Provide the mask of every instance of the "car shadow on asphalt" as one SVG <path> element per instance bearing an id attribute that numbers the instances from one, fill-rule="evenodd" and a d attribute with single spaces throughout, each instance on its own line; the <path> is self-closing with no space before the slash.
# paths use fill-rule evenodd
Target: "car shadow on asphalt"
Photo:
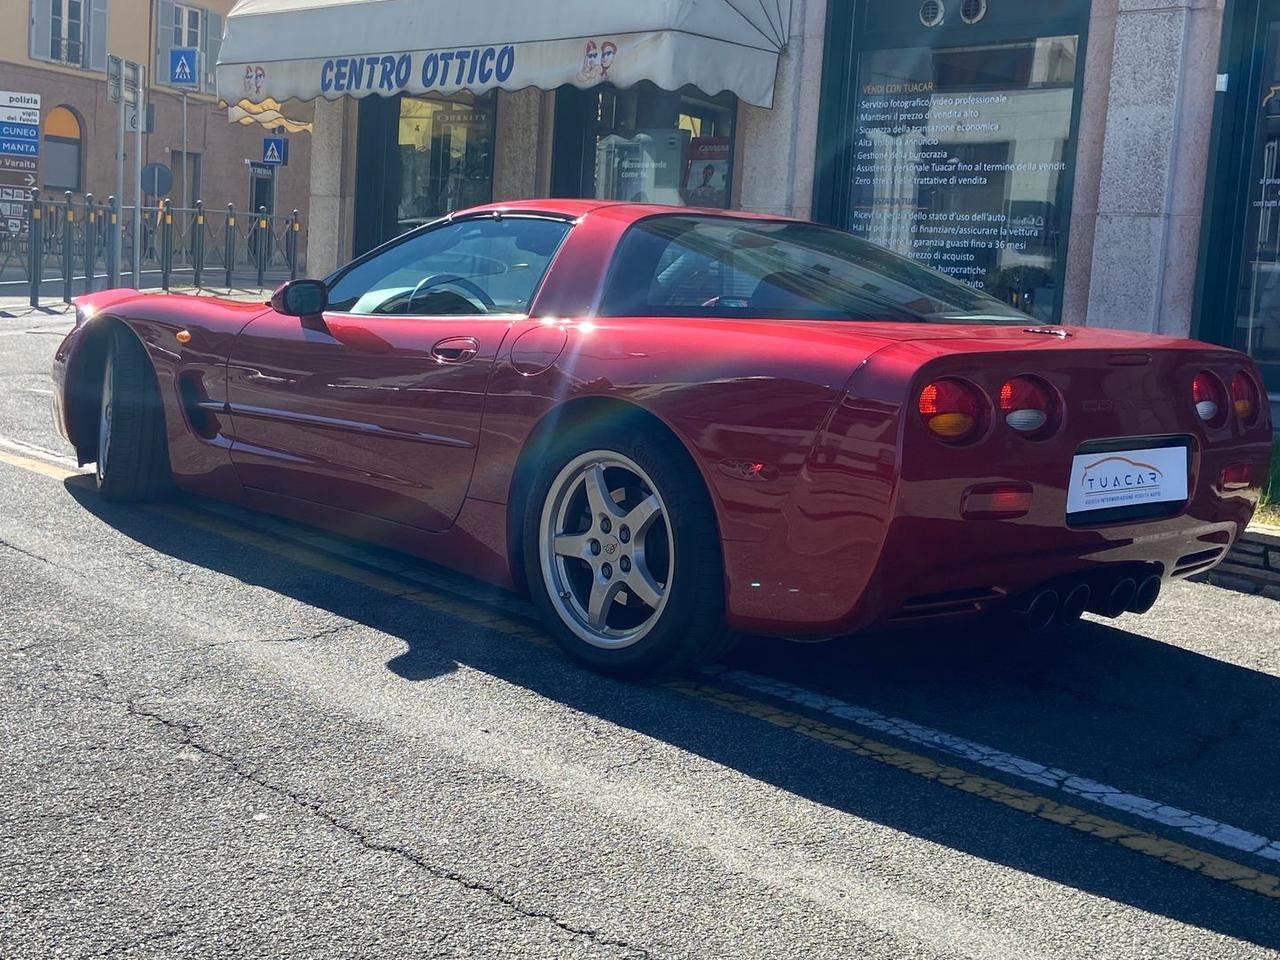
<path id="1" fill-rule="evenodd" d="M 106 503 L 81 480 L 71 479 L 65 488 L 82 507 L 137 543 L 175 558 L 271 591 L 393 636 L 406 646 L 386 667 L 408 682 L 439 676 L 464 665 L 596 717 L 643 734 L 824 807 L 1045 879 L 1266 947 L 1280 947 L 1275 900 L 1205 878 L 1075 831 L 925 780 L 655 684 L 628 684 L 597 677 L 570 664 L 555 651 L 312 567 L 282 562 L 280 556 L 149 510 Z M 787 681 L 856 704 L 921 723 L 1272 837 L 1280 836 L 1275 786 L 1280 783 L 1280 679 L 1160 642 L 1115 626 L 1089 622 L 1053 640 L 1023 641 L 971 629 L 932 627 L 811 647 L 763 639 L 746 641 L 730 658 L 729 667 Z M 392 564 L 401 562 L 455 583 L 469 606 L 493 606 L 532 623 L 532 611 L 501 593 L 416 560 L 385 554 Z M 1163 827 L 1160 836 L 1274 874 L 1275 864 Z M 1149 832 L 1150 824 L 1098 806 L 1091 811 Z M 1034 785 L 977 767 L 974 772 L 1035 792 Z M 1050 792 L 1050 798 L 1089 810 L 1088 803 Z M 258 515 L 243 510 L 241 521 L 252 528 Z M 841 840 L 836 838 L 827 854 L 839 857 Z M 306 537 L 319 532 L 289 525 Z"/>

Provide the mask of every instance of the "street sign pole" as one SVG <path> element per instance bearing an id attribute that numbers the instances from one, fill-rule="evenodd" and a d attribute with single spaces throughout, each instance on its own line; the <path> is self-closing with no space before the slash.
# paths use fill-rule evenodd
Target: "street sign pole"
<path id="1" fill-rule="evenodd" d="M 171 88 L 181 88 L 183 125 L 182 147 L 183 183 L 183 209 L 189 209 L 191 200 L 189 179 L 190 169 L 188 162 L 187 91 L 199 87 L 200 65 L 200 50 L 194 47 L 175 47 L 170 49 L 168 83 Z"/>
<path id="2" fill-rule="evenodd" d="M 183 207 L 184 211 L 190 208 L 190 186 L 189 179 L 191 171 L 191 166 L 188 161 L 187 93 L 183 91 L 182 96 L 182 156 L 183 174 Z"/>
<path id="3" fill-rule="evenodd" d="M 122 251 L 123 215 L 122 208 L 125 196 L 124 189 L 124 164 L 126 129 L 126 110 L 124 84 L 124 65 L 121 58 L 112 56 L 108 58 L 108 96 L 117 104 L 117 128 L 114 206 L 107 216 L 115 218 L 110 232 L 116 276 L 109 281 L 114 285 L 118 285 Z"/>
<path id="4" fill-rule="evenodd" d="M 142 243 L 144 234 L 142 210 L 143 130 L 146 115 L 145 76 L 145 66 L 133 64 L 136 74 L 137 120 L 135 134 L 134 221 L 133 264 L 133 289 L 141 289 L 141 265 Z"/>

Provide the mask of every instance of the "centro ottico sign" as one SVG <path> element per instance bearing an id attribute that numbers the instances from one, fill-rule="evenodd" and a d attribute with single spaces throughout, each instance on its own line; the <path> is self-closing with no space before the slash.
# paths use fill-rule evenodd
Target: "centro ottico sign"
<path id="1" fill-rule="evenodd" d="M 409 90 L 454 89 L 507 83 L 516 68 L 516 49 L 512 44 L 506 46 L 367 56 L 338 57 L 326 60 L 321 64 L 319 79 L 321 93 L 362 93 L 375 92 L 391 94 Z"/>

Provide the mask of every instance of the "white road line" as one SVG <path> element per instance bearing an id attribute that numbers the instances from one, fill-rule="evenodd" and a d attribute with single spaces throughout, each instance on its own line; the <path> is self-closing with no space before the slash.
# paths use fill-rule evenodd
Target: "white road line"
<path id="1" fill-rule="evenodd" d="M 1199 814 L 1128 792 L 1112 786 L 910 721 L 893 717 L 788 683 L 743 671 L 709 667 L 704 673 L 709 676 L 789 703 L 848 721 L 864 728 L 927 747 L 1056 790 L 1141 817 L 1226 846 L 1271 860 L 1280 861 L 1280 842 Z"/>

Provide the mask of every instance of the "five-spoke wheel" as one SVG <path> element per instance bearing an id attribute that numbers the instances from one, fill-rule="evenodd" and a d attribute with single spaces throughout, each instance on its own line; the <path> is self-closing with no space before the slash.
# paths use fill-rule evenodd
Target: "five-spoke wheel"
<path id="1" fill-rule="evenodd" d="M 574 658 L 605 672 L 635 677 L 682 670 L 719 655 L 727 648 L 720 541 L 711 504 L 701 478 L 681 446 L 672 439 L 620 428 L 570 431 L 545 455 L 528 495 L 524 537 L 526 573 L 531 593 L 561 646 Z"/>
<path id="2" fill-rule="evenodd" d="M 606 649 L 630 646 L 642 638 L 663 613 L 674 571 L 671 528 L 664 503 L 652 480 L 638 464 L 623 455 L 609 451 L 594 451 L 582 454 L 566 465 L 552 484 L 543 506 L 540 545 L 544 576 L 552 589 L 551 601 L 566 624 L 586 642 Z"/>

